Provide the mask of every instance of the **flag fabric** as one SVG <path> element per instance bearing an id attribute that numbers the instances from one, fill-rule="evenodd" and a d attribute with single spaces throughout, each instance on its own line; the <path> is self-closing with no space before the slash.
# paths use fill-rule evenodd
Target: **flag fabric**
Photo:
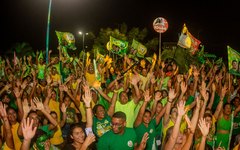
<path id="1" fill-rule="evenodd" d="M 239 65 L 240 57 L 240 53 L 235 50 L 229 46 L 227 46 L 228 54 L 228 63 L 229 73 L 239 76 L 240 76 L 239 68 L 237 67 L 239 67 L 238 63 Z"/>
<path id="2" fill-rule="evenodd" d="M 141 43 L 134 39 L 133 38 L 132 45 L 133 46 L 131 46 L 134 52 L 136 49 L 136 56 L 139 57 L 143 58 L 147 51 L 147 48 Z"/>
<path id="3" fill-rule="evenodd" d="M 111 36 L 110 35 L 110 40 L 107 45 L 107 49 L 114 53 L 119 54 L 117 55 L 124 56 L 122 55 L 126 54 L 128 46 L 128 42 L 126 41 L 117 39 Z"/>
<path id="4" fill-rule="evenodd" d="M 75 38 L 73 34 L 69 32 L 64 32 L 56 31 L 56 33 L 58 40 L 60 46 L 63 46 L 69 49 L 76 50 L 75 42 Z"/>
<path id="5" fill-rule="evenodd" d="M 188 30 L 186 26 L 186 24 L 184 24 L 181 34 L 178 41 L 178 45 L 184 48 L 192 49 L 191 50 L 190 52 L 193 54 L 195 54 L 196 53 L 201 42 L 201 41 L 194 37 Z"/>

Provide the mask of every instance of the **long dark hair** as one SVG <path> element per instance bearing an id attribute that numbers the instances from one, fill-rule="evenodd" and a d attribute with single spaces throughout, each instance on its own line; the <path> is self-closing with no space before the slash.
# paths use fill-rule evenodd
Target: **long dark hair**
<path id="1" fill-rule="evenodd" d="M 84 132 L 86 137 L 86 134 L 84 128 L 81 124 L 75 123 L 76 124 L 72 124 L 70 128 L 69 134 L 67 139 L 67 143 L 71 144 L 72 143 L 75 141 L 70 137 L 73 135 L 73 130 L 76 128 L 81 128 Z"/>

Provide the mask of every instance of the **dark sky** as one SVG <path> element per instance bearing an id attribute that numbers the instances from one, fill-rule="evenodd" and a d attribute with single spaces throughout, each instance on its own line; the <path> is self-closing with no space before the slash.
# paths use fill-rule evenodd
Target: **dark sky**
<path id="1" fill-rule="evenodd" d="M 77 34 L 80 29 L 86 32 L 93 31 L 96 35 L 101 28 L 110 27 L 117 27 L 118 24 L 125 22 L 129 28 L 138 26 L 142 28 L 147 27 L 150 37 L 159 36 L 153 29 L 152 24 L 153 20 L 158 17 L 163 17 L 168 20 L 169 27 L 167 31 L 162 34 L 162 42 L 177 42 L 178 36 L 181 31 L 183 23 L 186 23 L 189 31 L 205 45 L 205 50 L 225 57 L 227 51 L 226 46 L 228 45 L 237 50 L 240 50 L 240 14 L 239 5 L 235 2 L 218 0 L 198 1 L 177 1 L 177 2 L 169 0 L 147 0 L 143 1 L 139 0 L 52 0 L 52 6 L 50 36 L 50 49 L 56 49 L 57 38 L 55 34 L 55 30 L 72 32 L 75 36 L 76 42 L 81 42 L 81 37 Z M 45 49 L 45 43 L 47 23 L 48 4 L 49 0 L 1 0 L 1 32 L 3 41 L 2 44 L 1 51 L 5 51 L 11 47 L 11 45 L 17 42 L 28 42 L 35 49 Z"/>

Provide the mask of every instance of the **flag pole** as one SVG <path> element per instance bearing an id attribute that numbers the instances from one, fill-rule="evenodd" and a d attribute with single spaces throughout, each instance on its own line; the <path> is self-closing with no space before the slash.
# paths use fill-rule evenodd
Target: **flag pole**
<path id="1" fill-rule="evenodd" d="M 49 44 L 49 39 L 50 25 L 50 20 L 51 12 L 52 0 L 49 0 L 48 15 L 47 25 L 46 40 L 46 64 L 48 64 L 48 58 Z"/>
<path id="2" fill-rule="evenodd" d="M 161 33 L 159 33 L 159 60 L 161 60 Z"/>

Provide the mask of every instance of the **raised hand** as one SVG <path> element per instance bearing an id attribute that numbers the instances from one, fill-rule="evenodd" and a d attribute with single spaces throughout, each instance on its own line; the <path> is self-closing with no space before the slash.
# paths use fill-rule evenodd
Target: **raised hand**
<path id="1" fill-rule="evenodd" d="M 26 80 L 22 83 L 21 88 L 22 89 L 24 90 L 27 86 L 27 81 Z"/>
<path id="2" fill-rule="evenodd" d="M 149 138 L 149 135 L 147 131 L 145 134 L 144 132 L 144 134 L 141 141 L 139 148 L 140 150 L 144 150 L 146 146 L 148 138 Z"/>
<path id="3" fill-rule="evenodd" d="M 61 108 L 62 113 L 65 113 L 67 109 L 66 105 L 64 104 L 66 103 L 62 103 Z"/>
<path id="4" fill-rule="evenodd" d="M 182 81 L 180 87 L 181 85 L 181 89 L 182 93 L 185 93 L 187 90 L 187 86 L 188 86 L 185 81 Z"/>
<path id="5" fill-rule="evenodd" d="M 208 125 L 210 124 L 206 123 L 205 119 L 201 118 L 200 120 L 199 118 L 199 124 L 198 125 L 201 131 L 203 136 L 206 137 L 208 135 L 210 126 Z"/>
<path id="6" fill-rule="evenodd" d="M 27 115 L 30 111 L 31 109 L 26 98 L 25 98 L 22 103 L 24 115 L 25 113 Z"/>
<path id="7" fill-rule="evenodd" d="M 178 114 L 179 116 L 183 116 L 185 113 L 185 108 L 184 110 L 185 105 L 185 101 L 180 101 L 177 105 Z"/>
<path id="8" fill-rule="evenodd" d="M 175 90 L 174 89 L 170 89 L 168 94 L 169 100 L 173 100 L 176 96 Z"/>
<path id="9" fill-rule="evenodd" d="M 84 102 L 87 108 L 88 106 L 89 108 L 92 98 L 91 92 L 88 85 L 84 84 L 83 86 L 84 90 L 84 95 L 82 97 Z"/>
<path id="10" fill-rule="evenodd" d="M 146 90 L 144 93 L 144 101 L 149 102 L 150 101 L 152 96 L 149 95 L 149 90 Z"/>
<path id="11" fill-rule="evenodd" d="M 94 134 L 88 134 L 88 135 L 85 140 L 84 143 L 84 145 L 85 143 L 87 148 L 90 144 L 92 144 L 96 139 L 96 138 Z"/>
<path id="12" fill-rule="evenodd" d="M 29 118 L 25 119 L 24 119 L 21 126 L 23 133 L 24 140 L 31 140 L 34 136 L 36 132 L 37 128 L 38 127 L 34 127 L 33 129 L 33 123 L 34 121 L 29 119 Z"/>
<path id="13" fill-rule="evenodd" d="M 137 85 L 137 84 L 140 80 L 141 79 L 137 77 L 139 76 L 135 74 L 133 74 L 131 79 L 130 82 L 132 85 Z"/>
<path id="14" fill-rule="evenodd" d="M 3 118 L 7 117 L 6 109 L 6 105 L 4 105 L 1 101 L 0 103 L 0 116 Z"/>
<path id="15" fill-rule="evenodd" d="M 38 97 L 34 97 L 33 102 L 35 103 L 37 111 L 38 110 L 43 110 L 44 108 L 44 106 L 41 100 L 40 101 Z"/>
<path id="16" fill-rule="evenodd" d="M 228 89 L 227 84 L 224 84 L 223 88 L 222 86 L 221 95 L 222 100 L 223 99 Z"/>
<path id="17" fill-rule="evenodd" d="M 68 91 L 68 87 L 65 85 L 63 85 L 63 91 L 67 91 L 66 92 Z"/>
<path id="18" fill-rule="evenodd" d="M 21 93 L 18 87 L 15 87 L 14 89 L 14 93 L 16 98 L 20 98 L 21 94 Z"/>

